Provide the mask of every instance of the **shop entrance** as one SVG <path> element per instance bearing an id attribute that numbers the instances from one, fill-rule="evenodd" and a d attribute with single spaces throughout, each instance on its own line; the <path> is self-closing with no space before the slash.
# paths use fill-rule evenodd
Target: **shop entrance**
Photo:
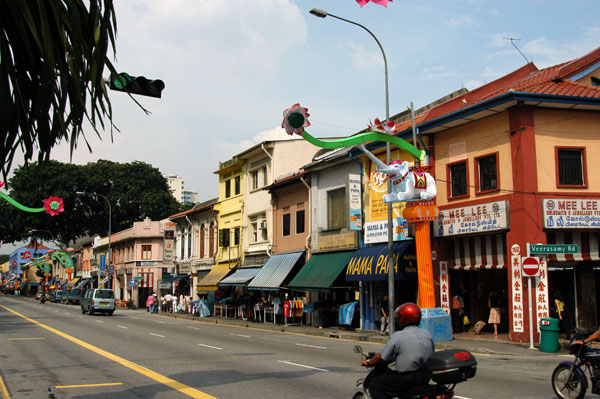
<path id="1" fill-rule="evenodd" d="M 490 293 L 494 292 L 498 295 L 501 311 L 501 323 L 498 327 L 498 333 L 507 333 L 509 329 L 508 310 L 508 277 L 506 269 L 476 269 L 474 270 L 450 270 L 450 276 L 451 280 L 450 295 L 453 296 L 457 294 L 461 295 L 464 301 L 465 311 L 471 322 L 471 326 L 479 320 L 483 321 L 487 323 L 489 316 L 490 310 L 488 306 L 488 298 Z M 493 331 L 491 326 L 487 325 L 483 331 Z"/>

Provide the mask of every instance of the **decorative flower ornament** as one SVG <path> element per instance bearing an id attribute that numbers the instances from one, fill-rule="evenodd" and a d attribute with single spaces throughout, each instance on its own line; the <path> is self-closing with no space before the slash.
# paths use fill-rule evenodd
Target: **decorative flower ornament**
<path id="1" fill-rule="evenodd" d="M 59 213 L 64 211 L 63 200 L 62 198 L 56 196 L 52 196 L 44 200 L 44 208 L 49 215 L 53 216 L 58 215 Z"/>
<path id="2" fill-rule="evenodd" d="M 23 253 L 22 256 L 23 259 L 30 259 L 32 255 L 29 251 L 27 251 Z"/>
<path id="3" fill-rule="evenodd" d="M 399 126 L 395 123 L 392 121 L 387 121 L 383 123 L 377 118 L 375 118 L 374 122 L 369 122 L 371 123 L 367 126 L 373 131 L 394 135 L 396 133 Z"/>
<path id="4" fill-rule="evenodd" d="M 392 2 L 394 0 L 356 0 L 358 4 L 362 7 L 370 1 L 376 4 L 382 5 L 387 8 L 388 2 Z"/>
<path id="5" fill-rule="evenodd" d="M 285 129 L 288 134 L 291 135 L 296 134 L 301 135 L 306 127 L 310 126 L 310 122 L 308 120 L 308 109 L 303 107 L 297 103 L 292 106 L 283 112 L 284 118 L 281 127 Z"/>
<path id="6" fill-rule="evenodd" d="M 2 188 L 4 184 L 4 182 L 2 181 L 0 181 L 0 188 Z"/>

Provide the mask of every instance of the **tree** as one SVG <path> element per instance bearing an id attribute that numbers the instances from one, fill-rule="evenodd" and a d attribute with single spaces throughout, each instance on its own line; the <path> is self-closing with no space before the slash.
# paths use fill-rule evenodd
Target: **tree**
<path id="1" fill-rule="evenodd" d="M 5 263 L 9 261 L 10 256 L 6 254 L 2 254 L 1 256 L 0 254 L 0 264 L 1 264 Z"/>
<path id="2" fill-rule="evenodd" d="M 112 129 L 112 111 L 107 88 L 102 76 L 105 68 L 116 74 L 116 70 L 107 56 L 109 45 L 115 51 L 116 19 L 112 0 L 58 0 L 34 1 L 0 0 L 0 107 L 2 114 L 0 121 L 0 161 L 2 176 L 5 181 L 17 150 L 23 150 L 25 163 L 32 160 L 36 152 L 39 161 L 48 160 L 53 147 L 62 140 L 69 142 L 72 154 L 81 136 L 91 150 L 81 126 L 85 120 L 89 121 L 96 134 L 100 136 L 98 127 L 104 128 L 104 119 L 108 118 Z"/>
<path id="3" fill-rule="evenodd" d="M 133 221 L 142 221 L 146 216 L 154 220 L 160 220 L 180 211 L 179 205 L 171 193 L 166 180 L 158 169 L 140 161 L 124 164 L 101 160 L 82 166 L 51 161 L 40 163 L 34 162 L 16 169 L 9 183 L 11 197 L 22 204 L 32 207 L 41 207 L 42 201 L 52 195 L 56 195 L 62 198 L 65 205 L 65 211 L 53 217 L 45 213 L 34 214 L 21 211 L 3 201 L 0 204 L 0 242 L 15 242 L 32 236 L 31 230 L 36 229 L 35 236 L 46 240 L 53 239 L 65 247 L 79 237 L 90 235 L 106 236 L 108 232 L 109 209 L 104 196 L 111 203 L 111 229 L 113 233 L 132 227 Z M 77 192 L 84 192 L 99 195 L 78 195 Z M 44 232 L 51 231 L 53 238 Z"/>

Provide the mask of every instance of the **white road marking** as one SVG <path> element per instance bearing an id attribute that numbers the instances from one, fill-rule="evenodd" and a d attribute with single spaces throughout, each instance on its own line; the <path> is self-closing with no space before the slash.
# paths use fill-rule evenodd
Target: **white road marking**
<path id="1" fill-rule="evenodd" d="M 156 323 L 165 324 L 167 323 L 163 321 L 159 321 L 155 320 Z"/>
<path id="2" fill-rule="evenodd" d="M 296 343 L 297 346 L 310 347 L 310 348 L 323 349 L 327 349 L 326 347 L 318 346 L 311 345 L 305 344 Z"/>
<path id="3" fill-rule="evenodd" d="M 454 398 L 459 399 L 471 399 L 471 398 L 459 396 L 454 396 Z"/>
<path id="4" fill-rule="evenodd" d="M 79 315 L 80 316 L 76 316 L 79 318 L 83 318 L 83 316 Z"/>
<path id="5" fill-rule="evenodd" d="M 188 328 L 199 330 L 201 329 L 197 327 L 192 327 L 188 326 Z"/>
<path id="6" fill-rule="evenodd" d="M 66 315 L 70 315 L 70 313 L 69 312 L 65 312 Z"/>
<path id="7" fill-rule="evenodd" d="M 250 338 L 250 336 L 248 335 L 236 334 L 232 333 L 229 335 L 241 337 Z"/>
<path id="8" fill-rule="evenodd" d="M 101 323 L 102 323 L 104 322 L 100 320 L 96 320 L 96 322 Z"/>
<path id="9" fill-rule="evenodd" d="M 117 327 L 119 328 L 128 329 L 128 327 L 119 325 Z"/>
<path id="10" fill-rule="evenodd" d="M 164 338 L 165 336 L 153 333 L 148 333 L 151 335 Z"/>
<path id="11" fill-rule="evenodd" d="M 296 366 L 311 369 L 321 371 L 328 372 L 328 370 L 314 367 L 309 366 L 295 363 L 290 362 L 281 360 L 276 361 L 278 362 Z"/>
<path id="12" fill-rule="evenodd" d="M 197 345 L 201 346 L 214 349 L 218 350 L 222 350 L 224 349 L 219 347 L 202 344 L 199 344 Z"/>
<path id="13" fill-rule="evenodd" d="M 60 311 L 55 309 L 55 310 L 53 311 L 58 312 Z"/>

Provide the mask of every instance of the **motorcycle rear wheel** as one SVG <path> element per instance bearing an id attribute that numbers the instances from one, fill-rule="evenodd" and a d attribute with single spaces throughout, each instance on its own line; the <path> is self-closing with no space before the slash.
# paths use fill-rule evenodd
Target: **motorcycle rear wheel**
<path id="1" fill-rule="evenodd" d="M 554 391 L 558 398 L 565 399 L 581 399 L 585 396 L 586 390 L 586 382 L 580 374 L 576 372 L 570 373 L 570 367 L 564 365 L 560 365 L 553 370 L 552 379 L 552 386 Z"/>

